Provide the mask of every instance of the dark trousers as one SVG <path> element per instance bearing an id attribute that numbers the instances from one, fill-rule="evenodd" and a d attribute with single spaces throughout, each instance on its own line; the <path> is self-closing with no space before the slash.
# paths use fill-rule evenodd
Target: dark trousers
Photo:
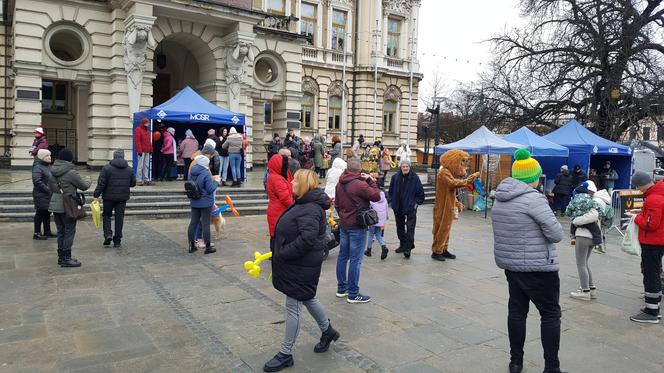
<path id="1" fill-rule="evenodd" d="M 541 339 L 544 352 L 545 371 L 556 371 L 560 366 L 558 355 L 560 341 L 561 309 L 559 304 L 560 282 L 558 272 L 514 272 L 507 270 L 505 272 L 509 287 L 508 320 L 508 329 L 510 344 L 511 362 L 522 366 L 524 353 L 523 348 L 526 336 L 526 320 L 531 300 L 536 305 L 541 317 Z"/>
<path id="2" fill-rule="evenodd" d="M 212 207 L 201 208 L 197 208 L 191 207 L 191 220 L 188 229 L 188 236 L 189 242 L 194 242 L 197 225 L 200 224 L 202 229 L 202 234 L 204 242 L 209 245 L 211 241 L 210 238 L 210 220 Z"/>
<path id="3" fill-rule="evenodd" d="M 416 221 L 416 217 L 417 211 L 414 211 L 409 214 L 399 214 L 395 213 L 396 228 L 399 241 L 400 241 L 400 247 L 403 249 L 410 250 L 414 249 L 414 240 Z"/>
<path id="4" fill-rule="evenodd" d="M 184 180 L 188 180 L 189 170 L 192 160 L 191 158 L 183 158 L 184 164 Z"/>
<path id="5" fill-rule="evenodd" d="M 600 227 L 597 223 L 592 223 L 584 225 L 576 226 L 573 224 L 570 225 L 570 232 L 572 236 L 576 236 L 576 230 L 579 228 L 584 228 L 591 232 L 593 245 L 601 245 L 603 242 L 603 235 L 602 231 Z"/>
<path id="6" fill-rule="evenodd" d="M 113 238 L 113 242 L 120 242 L 123 236 L 122 234 L 126 201 L 114 201 L 103 199 L 103 229 L 105 238 Z M 113 215 L 115 211 L 115 236 L 111 228 L 111 219 Z"/>
<path id="7" fill-rule="evenodd" d="M 570 199 L 571 199 L 569 195 L 558 194 L 554 194 L 554 212 L 559 211 L 563 214 L 565 213 L 568 203 L 569 205 Z"/>
<path id="8" fill-rule="evenodd" d="M 77 220 L 68 218 L 64 213 L 54 213 L 54 216 L 57 229 L 58 230 L 57 235 L 58 251 L 71 251 L 73 244 L 76 232 L 76 228 Z"/>
<path id="9" fill-rule="evenodd" d="M 34 220 L 34 233 L 42 233 L 42 224 L 43 226 L 43 234 L 46 235 L 51 234 L 50 223 L 50 212 L 46 209 L 37 209 L 35 213 Z"/>
<path id="10" fill-rule="evenodd" d="M 662 297 L 662 284 L 660 276 L 662 272 L 662 259 L 664 255 L 664 246 L 642 245 L 642 253 L 641 253 L 644 289 L 645 293 L 646 312 L 654 315 L 658 315 L 660 311 L 660 305 Z"/>
<path id="11" fill-rule="evenodd" d="M 162 154 L 160 158 L 160 167 L 159 178 L 164 179 L 169 179 L 170 177 L 173 164 L 174 163 L 173 154 Z"/>

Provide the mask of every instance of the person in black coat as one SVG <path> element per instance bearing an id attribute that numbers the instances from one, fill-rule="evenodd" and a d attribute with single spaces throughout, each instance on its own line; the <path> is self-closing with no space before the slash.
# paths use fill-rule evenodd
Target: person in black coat
<path id="1" fill-rule="evenodd" d="M 572 186 L 571 190 L 575 189 L 588 179 L 586 172 L 582 170 L 580 165 L 576 164 L 578 165 L 575 165 L 572 173 Z"/>
<path id="2" fill-rule="evenodd" d="M 121 247 L 122 232 L 126 203 L 130 197 L 130 188 L 136 186 L 136 178 L 132 169 L 124 158 L 124 150 L 118 149 L 113 152 L 113 159 L 100 172 L 96 188 L 93 195 L 97 201 L 101 195 L 103 199 L 103 223 L 104 239 L 103 246 L 109 246 L 112 240 L 115 248 Z M 115 236 L 111 228 L 111 218 L 113 214 L 115 210 Z"/>
<path id="3" fill-rule="evenodd" d="M 411 171 L 411 161 L 405 158 L 400 161 L 400 172 L 392 176 L 387 198 L 394 212 L 398 237 L 400 242 L 399 248 L 394 252 L 399 253 L 403 253 L 406 258 L 410 258 L 410 253 L 414 248 L 414 240 L 417 211 L 417 207 L 424 203 L 425 197 L 423 186 L 417 174 Z M 444 255 L 450 257 L 454 255 L 445 251 Z"/>
<path id="4" fill-rule="evenodd" d="M 302 303 L 316 321 L 323 334 L 314 349 L 315 353 L 327 352 L 331 342 L 339 339 L 340 335 L 332 326 L 319 300 L 315 297 L 323 260 L 324 251 L 328 241 L 326 216 L 325 211 L 330 207 L 330 199 L 319 187 L 318 176 L 311 170 L 300 169 L 296 172 L 293 182 L 293 188 L 295 203 L 282 214 L 276 225 L 273 243 L 272 272 L 272 281 L 275 288 L 286 295 L 286 332 L 279 353 L 264 365 L 264 372 L 276 372 L 293 365 L 292 351 L 300 324 Z"/>
<path id="5" fill-rule="evenodd" d="M 570 198 L 573 187 L 574 179 L 570 173 L 567 165 L 562 165 L 560 173 L 556 177 L 554 181 L 555 185 L 552 191 L 554 195 L 554 213 L 560 212 L 561 216 L 564 213 L 570 201 Z"/>
<path id="6" fill-rule="evenodd" d="M 33 191 L 32 191 L 35 210 L 34 223 L 34 232 L 33 239 L 38 240 L 45 240 L 49 237 L 58 237 L 54 234 L 52 234 L 50 226 L 50 218 L 49 205 L 52 193 L 49 185 L 49 181 L 51 174 L 50 168 L 51 160 L 51 152 L 46 149 L 39 149 L 36 154 L 36 159 L 33 165 L 32 173 Z M 43 235 L 42 232 L 42 224 L 43 226 Z"/>

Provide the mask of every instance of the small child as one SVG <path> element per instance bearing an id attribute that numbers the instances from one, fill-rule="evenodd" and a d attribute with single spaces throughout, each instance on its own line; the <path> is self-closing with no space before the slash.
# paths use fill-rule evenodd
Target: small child
<path id="1" fill-rule="evenodd" d="M 573 220 L 576 218 L 584 215 L 593 209 L 597 209 L 601 219 L 602 209 L 601 207 L 590 195 L 585 182 L 575 190 L 576 194 L 568 206 L 565 214 Z M 583 228 L 589 230 L 592 236 L 593 245 L 602 245 L 602 232 L 598 223 L 592 223 L 578 226 L 571 224 L 570 228 L 570 232 L 572 236 L 572 244 L 575 245 L 575 233 L 578 228 Z"/>
<path id="2" fill-rule="evenodd" d="M 372 253 L 371 252 L 374 238 L 374 236 L 381 246 L 381 260 L 386 259 L 389 251 L 384 240 L 384 228 L 385 224 L 388 219 L 388 205 L 385 194 L 381 189 L 380 195 L 381 199 L 377 202 L 371 202 L 370 207 L 376 211 L 378 216 L 378 224 L 368 227 L 368 246 L 365 252 L 365 256 L 371 257 Z"/>

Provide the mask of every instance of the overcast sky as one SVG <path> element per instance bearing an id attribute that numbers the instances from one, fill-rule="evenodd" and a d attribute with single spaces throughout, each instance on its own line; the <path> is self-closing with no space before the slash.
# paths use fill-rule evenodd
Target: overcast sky
<path id="1" fill-rule="evenodd" d="M 447 89 L 452 89 L 459 82 L 470 82 L 476 79 L 477 74 L 485 67 L 490 59 L 490 43 L 482 41 L 518 24 L 520 19 L 517 7 L 518 0 L 474 0 L 470 1 L 448 0 L 423 0 L 419 15 L 419 25 L 418 56 L 420 63 L 420 70 L 425 76 L 420 85 L 421 96 L 425 96 L 431 85 L 432 72 L 438 71 L 445 83 Z M 419 102 L 421 109 L 423 104 Z"/>

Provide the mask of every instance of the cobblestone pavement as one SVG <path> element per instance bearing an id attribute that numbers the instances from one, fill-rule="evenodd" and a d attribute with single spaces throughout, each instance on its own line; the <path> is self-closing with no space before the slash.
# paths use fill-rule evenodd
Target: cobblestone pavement
<path id="1" fill-rule="evenodd" d="M 57 268 L 54 241 L 31 241 L 31 224 L 0 224 L 0 372 L 260 372 L 263 363 L 278 350 L 284 327 L 284 296 L 272 288 L 270 281 L 249 278 L 241 266 L 256 251 L 266 252 L 268 239 L 265 217 L 230 218 L 215 255 L 186 254 L 186 220 L 127 220 L 123 249 L 102 248 L 101 232 L 88 221 L 80 223 L 73 252 L 84 264 L 80 269 Z M 323 267 L 318 296 L 342 337 L 327 355 L 312 353 L 320 332 L 307 314 L 295 348 L 295 372 L 506 372 L 509 357 L 506 331 L 507 289 L 503 273 L 495 267 L 491 250 L 490 222 L 473 213 L 465 213 L 453 230 L 453 247 L 460 259 L 439 263 L 429 259 L 431 205 L 420 209 L 417 231 L 417 248 L 409 261 L 392 253 L 385 262 L 375 256 L 364 260 L 360 289 L 375 300 L 365 305 L 351 305 L 335 297 L 336 283 L 334 271 L 336 250 Z M 559 245 L 561 257 L 561 302 L 563 309 L 561 356 L 563 368 L 571 372 L 664 372 L 663 325 L 641 326 L 630 322 L 627 317 L 642 306 L 639 260 L 621 253 L 613 241 L 605 254 L 590 257 L 599 290 L 599 299 L 587 303 L 570 299 L 567 294 L 578 286 L 573 250 L 569 243 Z M 541 372 L 543 364 L 537 311 L 531 306 L 526 347 L 526 372 Z M 390 249 L 396 248 L 396 239 L 391 220 L 385 233 Z"/>

